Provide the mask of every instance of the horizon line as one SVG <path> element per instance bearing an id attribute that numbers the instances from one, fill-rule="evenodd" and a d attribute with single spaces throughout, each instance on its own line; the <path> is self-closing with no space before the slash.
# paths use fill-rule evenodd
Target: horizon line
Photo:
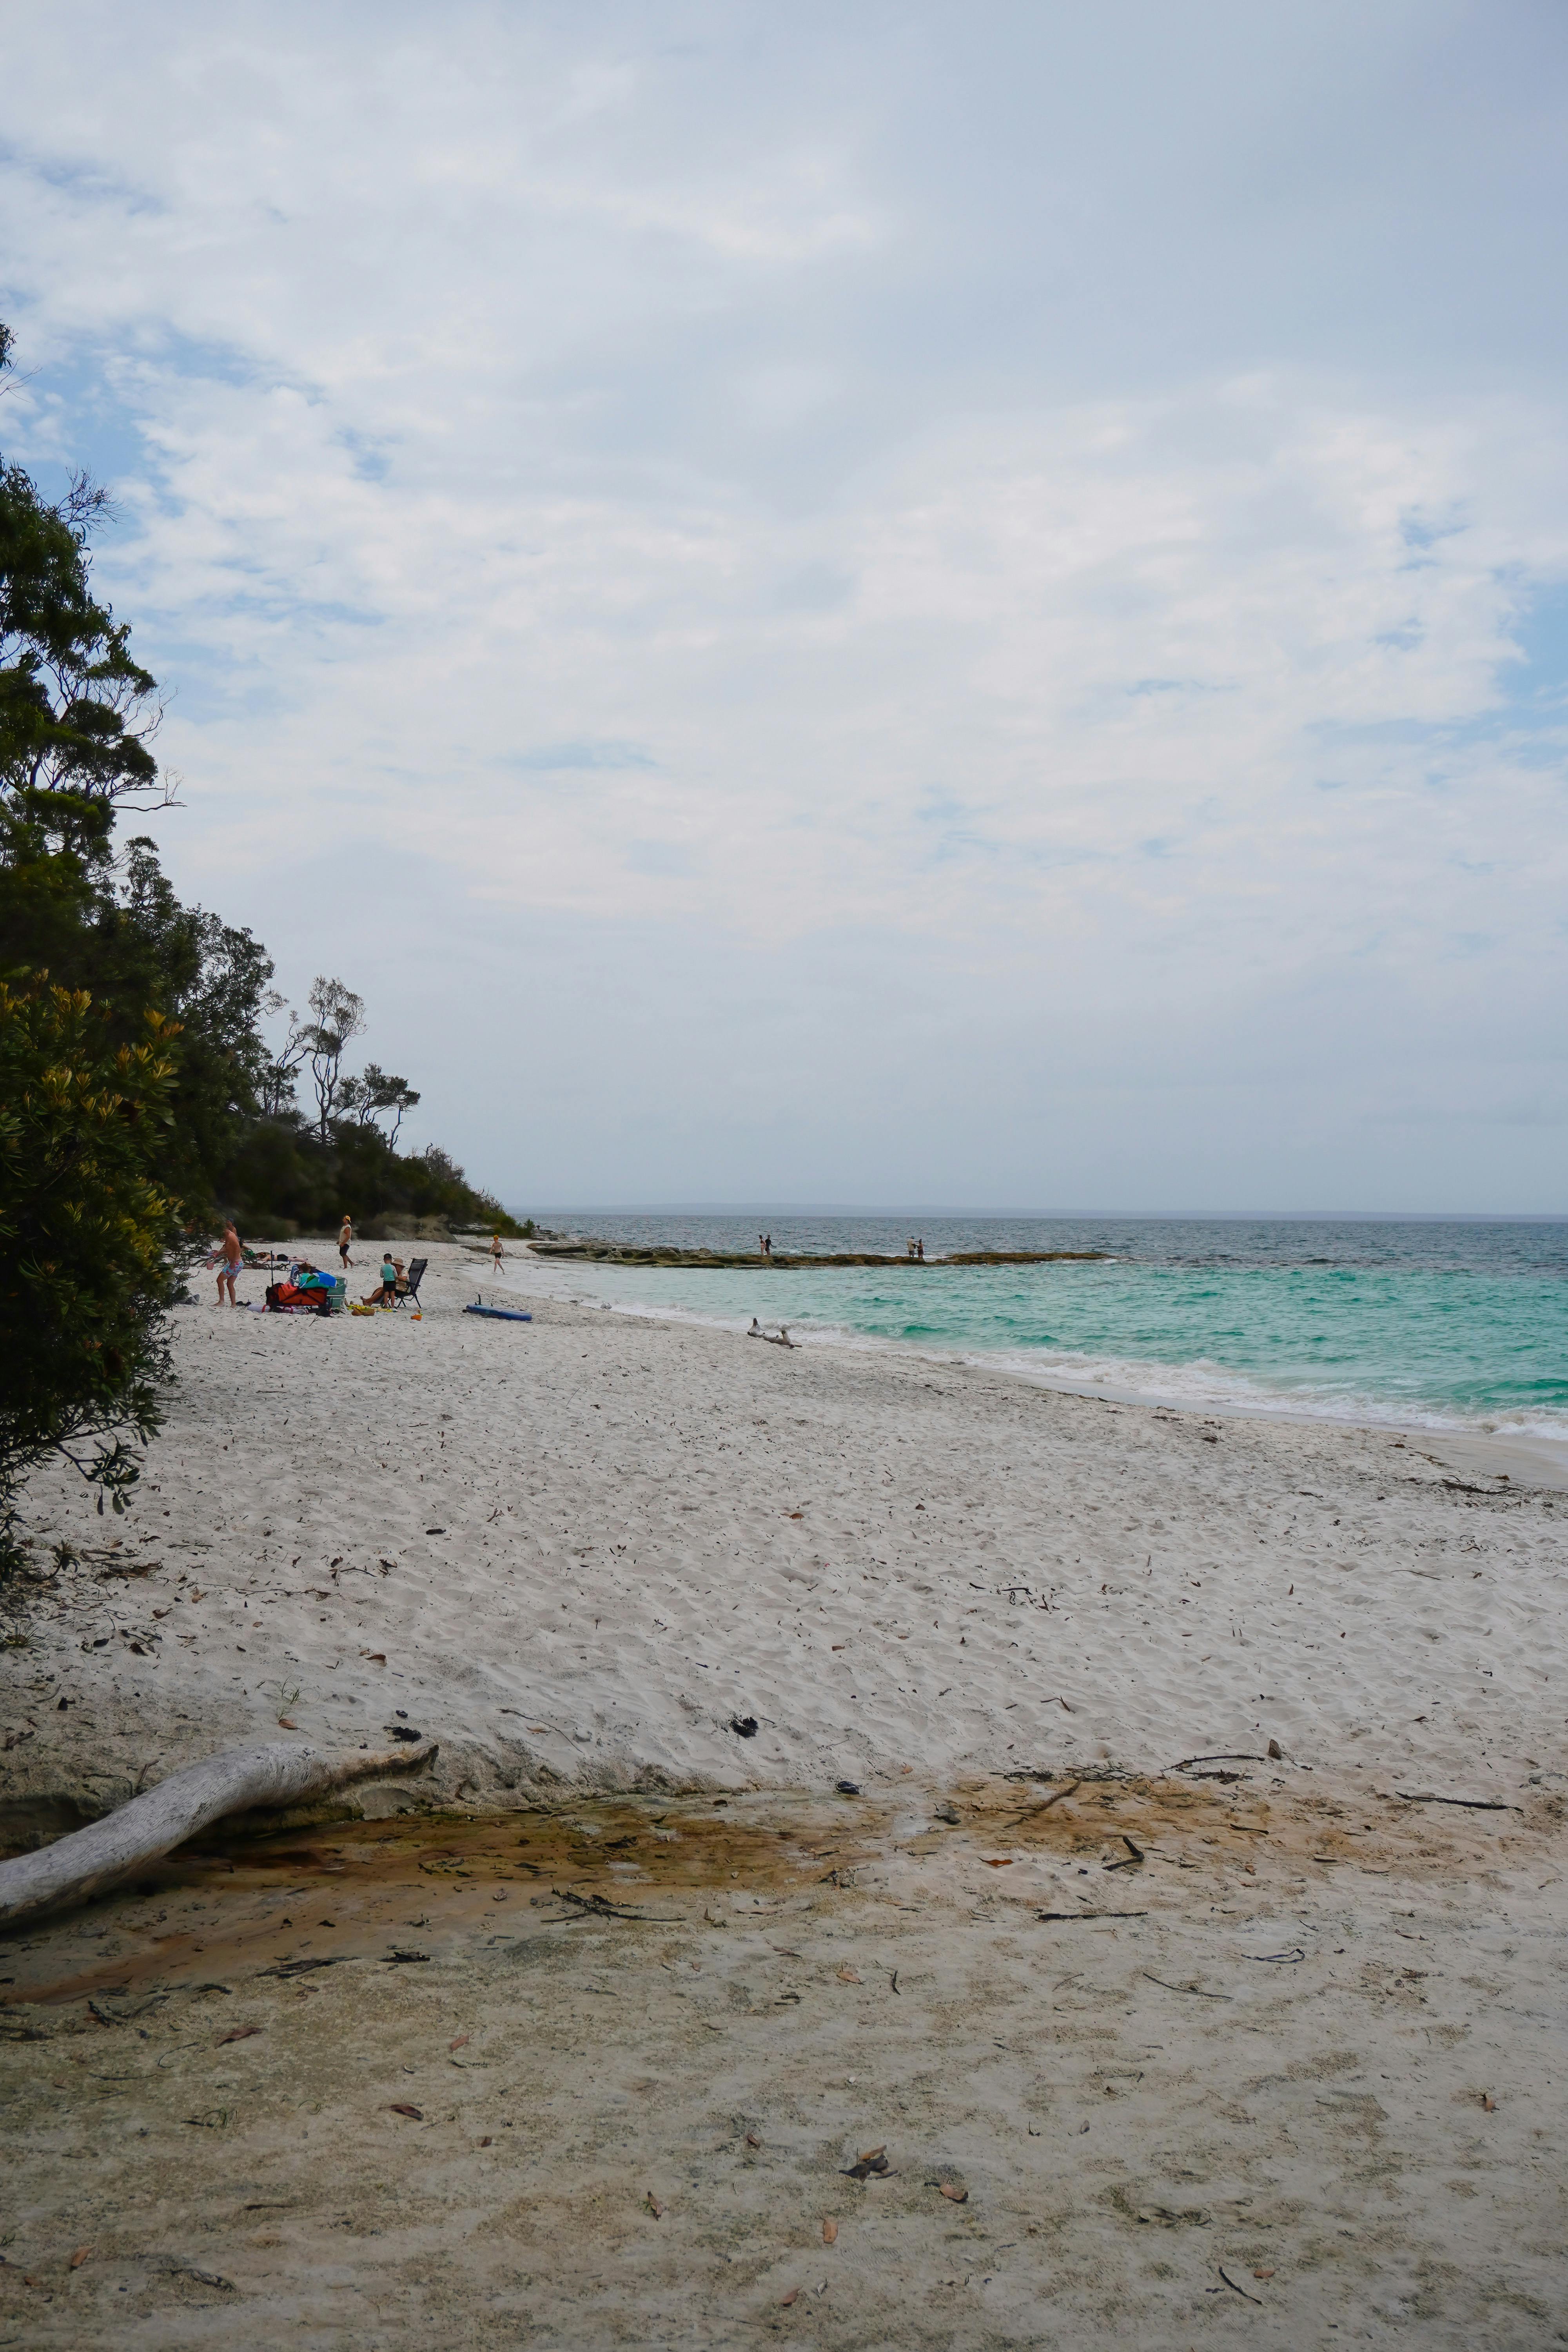
<path id="1" fill-rule="evenodd" d="M 1364 1209 L 1101 1209 L 970 1208 L 930 1204 L 881 1206 L 837 1202 L 668 1202 L 560 1204 L 523 1209 L 508 1204 L 508 1213 L 516 1217 L 586 1216 L 830 1217 L 905 1220 L 921 1217 L 976 1222 L 1128 1220 L 1178 1222 L 1551 1223 L 1568 1222 L 1568 1209 L 1550 1211 Z"/>

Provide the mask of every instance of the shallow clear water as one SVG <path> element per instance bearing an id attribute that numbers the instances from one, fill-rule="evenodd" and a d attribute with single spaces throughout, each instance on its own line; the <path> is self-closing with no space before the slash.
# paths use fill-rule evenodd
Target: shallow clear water
<path id="1" fill-rule="evenodd" d="M 1102 1249 L 1110 1258 L 1094 1265 L 833 1271 L 623 1269 L 573 1264 L 572 1286 L 581 1296 L 745 1326 L 753 1315 L 805 1338 L 819 1334 L 1006 1360 L 1047 1381 L 1186 1402 L 1568 1436 L 1568 1222 L 1128 1219 L 773 1218 L 769 1223 L 775 1250 L 897 1250 L 918 1232 L 931 1261 L 952 1250 Z M 754 1250 L 757 1222 L 724 1217 L 630 1217 L 552 1212 L 542 1222 L 630 1242 Z"/>

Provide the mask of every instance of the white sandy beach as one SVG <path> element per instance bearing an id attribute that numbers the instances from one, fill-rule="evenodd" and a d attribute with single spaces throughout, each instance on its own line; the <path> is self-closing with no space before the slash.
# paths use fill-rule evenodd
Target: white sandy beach
<path id="1" fill-rule="evenodd" d="M 993 1371 L 873 1349 L 765 1348 L 731 1332 L 573 1305 L 561 1269 L 538 1269 L 531 1325 L 465 1318 L 475 1261 L 433 1247 L 422 1320 L 178 1312 L 179 1391 L 130 1521 L 99 1520 L 60 1480 L 33 1489 L 37 1534 L 80 1557 L 26 1601 L 26 1644 L 4 1654 L 12 1842 L 59 1829 L 216 1748 L 288 1732 L 349 1748 L 412 1729 L 440 1743 L 430 1770 L 368 1786 L 268 1874 L 192 1862 L 6 1948 L 19 2173 L 1 2279 L 13 2343 L 405 2344 L 441 2325 L 472 2344 L 747 2343 L 760 2326 L 826 2346 L 1411 2342 L 1512 2347 L 1563 2341 L 1560 1796 L 1566 1790 L 1563 1496 L 1517 1457 L 1396 1433 L 1189 1415 L 1059 1394 Z M 393 1888 L 369 1828 L 431 1807 L 460 1844 Z M 257 1972 L 314 1953 L 365 1964 L 414 1930 L 424 1967 L 335 1967 L 308 1986 Z M 548 1848 L 451 1861 L 500 1813 Z M 700 1818 L 732 1841 L 709 1867 L 660 1880 Z M 570 1913 L 572 1889 L 646 1904 L 647 1927 Z M 899 2179 L 847 2182 L 840 2168 L 885 2141 Z M 160 2151 L 152 2206 L 137 2134 Z"/>
<path id="2" fill-rule="evenodd" d="M 605 1789 L 678 1782 L 799 1787 L 1092 1758 L 1152 1769 L 1199 1752 L 1279 1743 L 1292 1760 L 1433 1777 L 1521 1775 L 1564 1761 L 1563 1497 L 1478 1471 L 1477 1448 L 1318 1424 L 1197 1417 L 1070 1397 L 981 1370 L 880 1351 L 761 1347 L 722 1331 L 537 1299 L 531 1326 L 462 1317 L 474 1262 L 454 1248 L 433 1250 L 426 1314 L 318 1321 L 187 1307 L 177 1314 L 179 1390 L 123 1538 L 61 1480 L 34 1488 L 36 1526 L 116 1575 L 67 1581 L 58 1615 L 46 1603 L 10 1675 L 29 1738 L 10 1756 L 13 1793 L 131 1782 L 185 1754 L 270 1731 L 283 1715 L 315 1739 L 357 1741 L 403 1716 L 442 1742 L 442 1792 L 492 1797 L 547 1775 Z"/>

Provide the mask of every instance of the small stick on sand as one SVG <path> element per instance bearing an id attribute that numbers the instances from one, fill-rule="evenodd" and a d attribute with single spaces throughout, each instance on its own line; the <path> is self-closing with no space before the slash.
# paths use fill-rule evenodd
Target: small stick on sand
<path id="1" fill-rule="evenodd" d="M 1074 1794 L 1082 1785 L 1081 1780 L 1076 1780 L 1054 1791 L 1039 1802 L 1025 1809 L 1011 1819 L 1014 1825 L 1034 1817 Z"/>
<path id="2" fill-rule="evenodd" d="M 1472 1800 L 1427 1792 L 1405 1792 L 1397 1790 L 1394 1793 L 1403 1801 L 1415 1803 L 1432 1802 L 1472 1810 L 1489 1810 L 1505 1811 L 1521 1809 L 1503 1801 L 1485 1800 Z"/>
<path id="3" fill-rule="evenodd" d="M 1123 1911 L 1089 1910 L 1080 1912 L 1060 1912 L 1040 1911 L 1036 1914 L 1037 1920 L 1047 1923 L 1075 1923 L 1080 1920 L 1120 1919 L 1143 1918 L 1151 1915 L 1147 1910 Z M 1226 1996 L 1205 1996 L 1215 1998 L 1229 1998 Z"/>
<path id="4" fill-rule="evenodd" d="M 552 1888 L 552 1893 L 555 1899 L 574 1907 L 575 1916 L 578 1921 L 588 1917 L 634 1923 L 647 1921 L 667 1924 L 679 1924 L 674 1915 L 649 1915 L 617 1905 L 597 1895 L 584 1896 L 569 1889 Z"/>

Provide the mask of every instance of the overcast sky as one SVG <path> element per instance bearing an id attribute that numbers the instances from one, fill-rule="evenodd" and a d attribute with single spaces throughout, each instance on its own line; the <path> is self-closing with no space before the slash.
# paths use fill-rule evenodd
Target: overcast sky
<path id="1" fill-rule="evenodd" d="M 185 804 L 153 824 L 178 887 L 262 936 L 297 1002 L 318 971 L 341 974 L 369 1000 L 368 1052 L 424 1091 L 416 1125 L 511 1203 L 829 1201 L 1040 1208 L 1568 1209 L 1563 761 L 1568 730 L 1568 14 L 1557 0 L 864 4 L 82 7 L 11 11 L 0 83 L 0 300 L 26 380 L 0 407 L 0 445 L 50 482 L 86 463 L 121 502 L 98 574 L 172 698 L 161 744 Z"/>

